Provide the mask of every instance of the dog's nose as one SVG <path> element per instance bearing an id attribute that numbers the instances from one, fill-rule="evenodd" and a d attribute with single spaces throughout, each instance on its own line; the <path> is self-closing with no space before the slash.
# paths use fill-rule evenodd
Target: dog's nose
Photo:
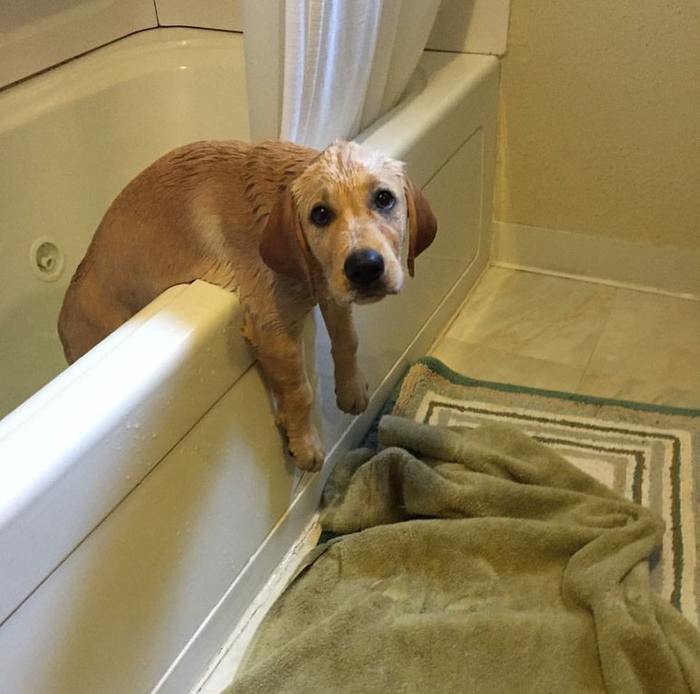
<path id="1" fill-rule="evenodd" d="M 352 252 L 347 258 L 344 264 L 344 270 L 346 275 L 352 284 L 362 286 L 370 284 L 379 278 L 384 272 L 384 261 L 382 256 L 374 250 L 365 249 Z"/>

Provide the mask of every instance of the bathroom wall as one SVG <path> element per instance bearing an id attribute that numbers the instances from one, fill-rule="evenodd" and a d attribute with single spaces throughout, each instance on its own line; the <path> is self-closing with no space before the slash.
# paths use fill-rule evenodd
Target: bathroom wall
<path id="1" fill-rule="evenodd" d="M 502 67 L 499 155 L 495 211 L 497 235 L 502 245 L 496 250 L 514 263 L 537 264 L 533 256 L 554 244 L 558 253 L 579 253 L 618 254 L 613 262 L 624 263 L 626 253 L 636 257 L 639 273 L 654 272 L 653 259 L 661 257 L 670 265 L 665 272 L 700 274 L 700 192 L 700 4 L 695 0 L 666 0 L 662 3 L 631 0 L 574 2 L 551 2 L 547 0 L 513 0 L 507 51 Z M 643 277 L 627 280 L 644 284 Z M 700 290 L 696 280 L 693 286 L 688 291 Z M 647 248 L 647 266 L 641 258 Z"/>

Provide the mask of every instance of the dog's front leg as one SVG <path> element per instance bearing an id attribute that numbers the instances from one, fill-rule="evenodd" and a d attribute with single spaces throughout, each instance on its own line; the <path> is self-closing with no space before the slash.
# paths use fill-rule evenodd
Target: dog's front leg
<path id="1" fill-rule="evenodd" d="M 300 469 L 314 471 L 319 470 L 323 464 L 324 456 L 319 436 L 312 420 L 313 393 L 305 371 L 303 340 L 300 332 L 291 334 L 287 326 L 276 325 L 254 326 L 255 335 L 254 340 L 258 358 L 275 398 L 277 408 L 276 419 L 286 432 L 290 451 L 294 458 L 296 464 Z"/>
<path id="2" fill-rule="evenodd" d="M 366 409 L 368 401 L 367 393 L 368 384 L 357 363 L 358 338 L 353 322 L 351 305 L 344 306 L 338 304 L 330 298 L 326 297 L 319 301 L 321 310 L 330 338 L 332 355 L 334 363 L 337 405 L 341 410 L 349 413 L 358 414 Z"/>

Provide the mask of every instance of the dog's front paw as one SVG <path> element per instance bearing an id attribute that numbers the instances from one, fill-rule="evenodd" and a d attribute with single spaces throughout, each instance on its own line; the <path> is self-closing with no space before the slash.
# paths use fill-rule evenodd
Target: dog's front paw
<path id="1" fill-rule="evenodd" d="M 354 378 L 336 383 L 336 395 L 337 405 L 339 409 L 345 412 L 353 414 L 358 414 L 362 412 L 366 409 L 368 402 L 368 384 L 364 377 L 361 373 L 357 373 Z"/>
<path id="2" fill-rule="evenodd" d="M 289 441 L 289 449 L 295 464 L 300 470 L 316 472 L 320 470 L 323 464 L 325 456 L 318 435 L 314 432 L 300 437 L 291 438 Z"/>

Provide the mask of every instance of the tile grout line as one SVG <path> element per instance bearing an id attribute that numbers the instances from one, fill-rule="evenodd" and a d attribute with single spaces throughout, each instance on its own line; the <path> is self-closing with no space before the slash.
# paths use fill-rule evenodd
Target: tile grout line
<path id="1" fill-rule="evenodd" d="M 621 288 L 614 288 L 614 292 L 608 313 L 603 322 L 600 331 L 579 379 L 576 386 L 574 393 L 581 394 L 581 386 L 589 370 L 592 361 L 600 345 L 604 333 L 610 323 L 614 308 L 620 294 Z"/>

